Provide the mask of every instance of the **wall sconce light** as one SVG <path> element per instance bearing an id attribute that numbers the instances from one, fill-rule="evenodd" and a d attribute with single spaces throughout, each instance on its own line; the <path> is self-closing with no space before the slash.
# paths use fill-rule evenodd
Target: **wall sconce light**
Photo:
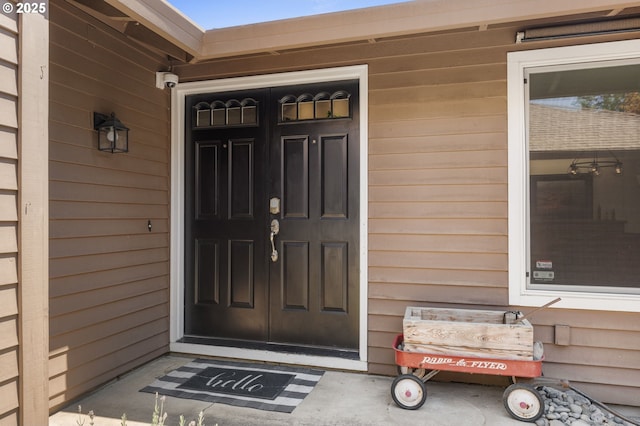
<path id="1" fill-rule="evenodd" d="M 128 152 L 128 133 L 129 129 L 118 119 L 116 118 L 114 112 L 110 116 L 94 112 L 94 129 L 98 131 L 98 150 L 112 153 L 121 152 Z"/>

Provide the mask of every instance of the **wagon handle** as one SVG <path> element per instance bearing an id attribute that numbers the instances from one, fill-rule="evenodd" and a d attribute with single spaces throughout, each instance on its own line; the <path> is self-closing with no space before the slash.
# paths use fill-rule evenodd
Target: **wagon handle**
<path id="1" fill-rule="evenodd" d="M 521 322 L 528 317 L 529 317 L 533 314 L 554 304 L 562 300 L 559 296 L 558 298 L 555 299 L 542 306 L 535 309 L 529 312 L 523 316 L 519 318 L 517 318 L 515 322 Z"/>

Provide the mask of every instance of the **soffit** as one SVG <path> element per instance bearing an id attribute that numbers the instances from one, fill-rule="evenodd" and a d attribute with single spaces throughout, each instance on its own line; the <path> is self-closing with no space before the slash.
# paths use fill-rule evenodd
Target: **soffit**
<path id="1" fill-rule="evenodd" d="M 157 0 L 150 2 L 143 0 L 65 0 L 119 32 L 123 34 L 133 41 L 153 51 L 166 55 L 170 61 L 189 62 L 199 53 L 201 41 L 204 31 L 167 3 Z"/>
<path id="2" fill-rule="evenodd" d="M 508 24 L 553 21 L 561 17 L 566 20 L 615 18 L 640 10 L 640 1 L 600 0 L 536 0 L 416 0 L 404 3 L 241 26 L 204 31 L 186 17 L 163 0 L 104 0 L 105 3 L 133 21 L 141 28 L 129 29 L 130 34 L 151 44 L 162 42 L 147 34 L 152 31 L 159 39 L 186 52 L 184 63 L 220 58 L 280 52 L 311 47 L 367 41 L 372 42 L 380 38 L 398 37 L 413 34 L 469 29 L 483 30 Z M 137 29 L 142 35 L 133 34 Z"/>
<path id="3" fill-rule="evenodd" d="M 560 16 L 596 14 L 602 16 L 614 16 L 630 7 L 638 7 L 640 2 L 624 2 L 613 0 L 587 0 L 579 2 L 572 0 L 542 0 L 538 1 L 522 0 L 417 0 L 410 2 L 378 7 L 228 28 L 205 31 L 199 60 L 271 51 L 279 51 L 320 45 L 341 43 L 438 31 L 444 31 L 472 27 L 482 30 L 491 26 L 511 22 L 537 20 Z"/>

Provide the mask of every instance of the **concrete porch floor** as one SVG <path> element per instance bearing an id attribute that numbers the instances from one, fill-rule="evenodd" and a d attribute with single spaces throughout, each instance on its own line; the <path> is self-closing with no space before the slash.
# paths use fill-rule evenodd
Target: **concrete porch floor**
<path id="1" fill-rule="evenodd" d="M 279 413 L 213 403 L 169 397 L 165 400 L 165 409 L 169 414 L 165 425 L 177 425 L 180 414 L 185 416 L 187 423 L 203 411 L 206 426 L 257 425 L 401 425 L 450 426 L 476 426 L 481 425 L 500 426 L 528 424 L 511 419 L 503 407 L 502 398 L 503 388 L 499 387 L 451 383 L 427 382 L 428 397 L 425 404 L 418 410 L 405 410 L 398 407 L 391 398 L 390 389 L 393 378 L 355 373 L 327 371 L 313 390 L 291 414 Z M 57 412 L 50 417 L 49 426 L 70 426 L 82 424 L 78 412 L 78 405 L 82 406 L 84 425 L 91 424 L 86 414 L 90 409 L 95 412 L 94 426 L 120 426 L 122 413 L 126 413 L 128 426 L 147 425 L 151 423 L 154 404 L 154 395 L 138 391 L 156 379 L 192 360 L 192 356 L 168 355 L 157 359 L 127 374 Z M 614 408 L 626 416 L 640 416 L 640 407 L 621 407 Z"/>

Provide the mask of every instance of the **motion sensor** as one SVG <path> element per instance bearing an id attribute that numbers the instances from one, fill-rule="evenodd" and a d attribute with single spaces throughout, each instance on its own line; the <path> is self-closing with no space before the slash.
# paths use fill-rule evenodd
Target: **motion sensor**
<path id="1" fill-rule="evenodd" d="M 165 87 L 171 89 L 175 87 L 179 83 L 179 79 L 178 75 L 168 72 L 156 72 L 156 87 L 160 89 L 164 89 Z"/>

